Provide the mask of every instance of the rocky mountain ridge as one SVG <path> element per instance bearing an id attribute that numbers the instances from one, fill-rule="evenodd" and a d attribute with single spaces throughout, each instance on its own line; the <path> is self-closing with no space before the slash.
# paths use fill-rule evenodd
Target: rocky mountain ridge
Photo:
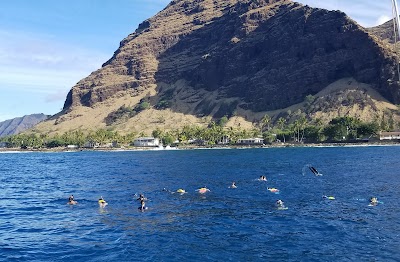
<path id="1" fill-rule="evenodd" d="M 366 29 L 369 33 L 376 36 L 381 40 L 388 43 L 393 44 L 395 43 L 395 33 L 394 29 L 393 22 L 394 21 L 390 20 L 384 23 L 384 24 L 369 28 Z"/>
<path id="2" fill-rule="evenodd" d="M 43 114 L 32 114 L 30 115 L 26 115 L 22 117 L 19 117 L 7 120 L 0 122 L 0 137 L 2 137 L 10 135 L 14 135 L 20 133 L 33 127 L 39 123 L 40 122 L 46 120 L 50 116 Z"/>
<path id="3" fill-rule="evenodd" d="M 85 114 L 102 106 L 103 112 L 99 114 L 98 126 L 104 126 L 106 117 L 115 112 L 123 105 L 133 108 L 144 101 L 161 113 L 166 110 L 179 114 L 190 115 L 199 118 L 209 116 L 216 118 L 226 115 L 254 120 L 264 113 L 286 108 L 302 102 L 307 95 L 316 95 L 329 85 L 343 78 L 353 78 L 357 82 L 367 84 L 391 103 L 400 103 L 400 88 L 396 78 L 396 58 L 394 52 L 378 37 L 353 21 L 342 12 L 313 8 L 288 0 L 175 0 L 156 15 L 140 24 L 137 30 L 121 41 L 119 48 L 103 66 L 73 87 L 66 98 L 63 112 L 53 119 L 53 131 L 66 123 L 82 120 Z M 136 119 L 136 125 L 143 123 L 137 122 L 142 112 L 138 111 L 131 117 Z M 156 125 L 140 118 L 148 125 Z M 118 101 L 125 101 L 120 106 Z"/>

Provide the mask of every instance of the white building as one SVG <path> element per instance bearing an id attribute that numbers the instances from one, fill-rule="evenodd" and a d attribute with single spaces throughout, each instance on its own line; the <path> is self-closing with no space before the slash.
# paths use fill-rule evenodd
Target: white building
<path id="1" fill-rule="evenodd" d="M 85 148 L 97 148 L 101 145 L 99 143 L 92 140 L 88 140 L 90 141 L 86 141 L 83 146 Z"/>
<path id="2" fill-rule="evenodd" d="M 218 142 L 217 140 L 217 144 L 225 145 L 230 143 L 230 138 L 227 136 L 222 136 Z"/>
<path id="3" fill-rule="evenodd" d="M 250 145 L 262 145 L 264 141 L 264 139 L 262 138 L 248 138 L 244 139 L 238 139 L 237 144 Z"/>
<path id="4" fill-rule="evenodd" d="M 379 137 L 380 140 L 400 140 L 400 132 L 380 132 Z"/>
<path id="5" fill-rule="evenodd" d="M 150 137 L 141 137 L 134 140 L 134 146 L 141 147 L 158 147 L 160 144 L 160 142 L 158 138 Z"/>

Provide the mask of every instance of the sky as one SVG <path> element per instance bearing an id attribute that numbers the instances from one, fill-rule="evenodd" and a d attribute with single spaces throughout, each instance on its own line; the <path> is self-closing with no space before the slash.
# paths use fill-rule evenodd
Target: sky
<path id="1" fill-rule="evenodd" d="M 164 8 L 170 1 L 166 0 L 13 0 L 0 0 L 0 122 L 8 119 L 36 113 L 42 113 L 52 115 L 58 113 L 63 107 L 67 93 L 80 80 L 96 70 L 113 55 L 114 51 L 119 47 L 119 42 L 129 34 L 133 32 L 142 21 L 153 16 Z M 314 7 L 343 11 L 362 26 L 369 27 L 381 24 L 392 18 L 391 0 L 298 0 L 298 2 Z"/>

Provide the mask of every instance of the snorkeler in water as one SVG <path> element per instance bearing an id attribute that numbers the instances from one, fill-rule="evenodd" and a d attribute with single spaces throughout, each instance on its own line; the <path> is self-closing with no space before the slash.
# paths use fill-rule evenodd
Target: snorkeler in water
<path id="1" fill-rule="evenodd" d="M 198 191 L 198 193 L 203 194 L 207 192 L 211 192 L 210 191 L 208 188 L 204 187 L 198 189 L 195 191 Z"/>
<path id="2" fill-rule="evenodd" d="M 176 193 L 183 194 L 187 193 L 185 190 L 180 188 L 181 189 L 176 190 Z"/>
<path id="3" fill-rule="evenodd" d="M 273 193 L 279 193 L 279 189 L 275 188 L 266 187 L 268 188 L 266 189 Z"/>
<path id="4" fill-rule="evenodd" d="M 99 206 L 102 208 L 103 208 L 109 204 L 104 200 L 105 199 L 101 196 L 98 201 Z"/>
<path id="5" fill-rule="evenodd" d="M 368 205 L 372 206 L 376 206 L 378 203 L 378 199 L 375 197 L 371 197 L 370 200 L 370 204 Z"/>
<path id="6" fill-rule="evenodd" d="M 231 185 L 230 184 L 229 188 L 237 188 L 235 181 L 233 181 Z"/>
<path id="7" fill-rule="evenodd" d="M 335 200 L 335 198 L 336 197 L 332 196 L 323 195 L 322 198 L 330 200 Z"/>
<path id="8" fill-rule="evenodd" d="M 145 205 L 145 201 L 143 200 L 139 201 L 141 202 L 141 206 L 137 208 L 141 211 L 143 211 L 147 209 L 147 207 Z"/>
<path id="9" fill-rule="evenodd" d="M 143 201 L 147 200 L 147 198 L 145 198 L 143 194 L 140 194 L 138 199 L 136 200 Z"/>
<path id="10" fill-rule="evenodd" d="M 283 201 L 279 199 L 280 200 L 277 200 L 275 204 L 278 209 L 284 209 L 285 207 L 284 202 Z"/>
<path id="11" fill-rule="evenodd" d="M 267 180 L 266 176 L 262 175 L 263 176 L 260 176 L 259 180 L 262 181 L 267 181 Z"/>
<path id="12" fill-rule="evenodd" d="M 72 205 L 76 205 L 78 202 L 74 200 L 74 196 L 72 195 L 70 195 L 68 199 L 68 203 L 66 204 Z"/>

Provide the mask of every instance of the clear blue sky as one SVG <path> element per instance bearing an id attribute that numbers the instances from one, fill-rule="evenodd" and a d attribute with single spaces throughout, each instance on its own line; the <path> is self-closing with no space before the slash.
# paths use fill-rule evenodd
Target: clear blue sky
<path id="1" fill-rule="evenodd" d="M 55 114 L 61 110 L 67 93 L 74 84 L 98 68 L 111 57 L 122 39 L 135 30 L 140 22 L 154 15 L 168 4 L 170 0 L 0 0 L 0 121 L 35 113 Z M 391 0 L 299 0 L 302 4 L 333 10 L 341 10 L 345 12 L 363 26 L 373 26 L 388 20 L 391 16 Z"/>

